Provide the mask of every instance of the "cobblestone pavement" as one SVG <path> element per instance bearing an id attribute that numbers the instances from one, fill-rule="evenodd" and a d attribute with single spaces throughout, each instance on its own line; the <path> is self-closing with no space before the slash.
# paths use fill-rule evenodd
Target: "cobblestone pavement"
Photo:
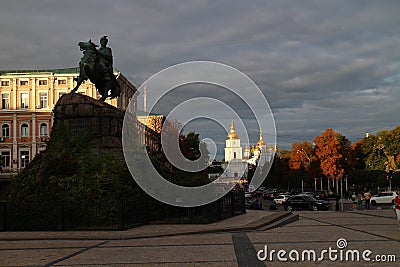
<path id="1" fill-rule="evenodd" d="M 307 211 L 299 212 L 300 219 L 282 227 L 263 231 L 261 227 L 259 230 L 205 233 L 142 238 L 141 237 L 124 240 L 13 240 L 0 241 L 0 266 L 206 266 L 340 266 L 399 266 L 400 258 L 400 232 L 392 210 L 371 210 L 354 212 L 311 212 Z M 289 252 L 295 250 L 300 253 L 312 250 L 316 251 L 318 258 L 321 251 L 328 248 L 338 250 L 337 255 L 345 255 L 348 250 L 357 250 L 361 253 L 366 250 L 371 250 L 370 260 L 374 260 L 377 255 L 384 256 L 388 259 L 391 254 L 395 256 L 395 262 L 366 262 L 361 259 L 357 262 L 347 262 L 339 258 L 335 261 L 329 260 L 328 254 L 324 254 L 324 262 L 311 262 L 307 261 L 293 262 L 289 259 Z M 273 249 L 272 260 L 258 261 L 257 256 L 257 251 L 264 250 L 258 255 L 263 256 L 266 245 L 268 257 Z M 283 250 L 287 252 L 288 262 L 278 261 L 277 250 Z M 343 239 L 341 245 L 347 243 L 346 247 L 339 249 L 337 243 L 339 239 Z M 292 252 L 291 256 L 295 258 L 296 254 Z"/>

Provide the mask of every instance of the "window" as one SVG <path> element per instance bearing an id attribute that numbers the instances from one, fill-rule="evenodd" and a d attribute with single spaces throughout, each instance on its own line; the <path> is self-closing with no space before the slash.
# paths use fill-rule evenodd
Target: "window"
<path id="1" fill-rule="evenodd" d="M 21 93 L 21 109 L 28 109 L 29 107 L 29 94 L 27 93 Z"/>
<path id="2" fill-rule="evenodd" d="M 39 93 L 40 108 L 47 108 L 48 104 L 48 97 L 47 93 Z"/>
<path id="3" fill-rule="evenodd" d="M 66 85 L 66 80 L 64 79 L 59 79 L 58 81 L 58 85 Z"/>
<path id="4" fill-rule="evenodd" d="M 7 124 L 3 124 L 2 127 L 2 137 L 10 137 L 10 126 Z"/>
<path id="5" fill-rule="evenodd" d="M 47 128 L 48 130 L 48 128 L 46 123 L 42 123 L 41 125 L 40 123 L 40 135 L 41 137 L 43 136 L 47 136 L 48 134 Z"/>
<path id="6" fill-rule="evenodd" d="M 4 109 L 9 109 L 10 107 L 10 102 L 9 95 L 8 93 L 5 93 L 1 94 L 2 99 L 1 108 Z"/>
<path id="7" fill-rule="evenodd" d="M 28 137 L 29 135 L 29 129 L 28 124 L 24 123 L 21 125 L 21 137 Z"/>
<path id="8" fill-rule="evenodd" d="M 29 161 L 29 151 L 22 151 L 20 152 L 21 160 L 21 168 L 25 168 L 28 165 Z"/>
<path id="9" fill-rule="evenodd" d="M 236 159 L 236 152 L 234 152 L 234 159 Z"/>
<path id="10" fill-rule="evenodd" d="M 39 84 L 40 86 L 47 85 L 47 80 L 39 80 Z"/>
<path id="11" fill-rule="evenodd" d="M 9 86 L 9 81 L 1 81 L 1 86 Z"/>
<path id="12" fill-rule="evenodd" d="M 3 164 L 2 167 L 5 168 L 9 168 L 10 166 L 10 151 L 1 151 L 1 155 Z"/>
<path id="13" fill-rule="evenodd" d="M 20 86 L 27 86 L 28 85 L 28 81 L 26 80 L 21 80 L 20 82 Z"/>

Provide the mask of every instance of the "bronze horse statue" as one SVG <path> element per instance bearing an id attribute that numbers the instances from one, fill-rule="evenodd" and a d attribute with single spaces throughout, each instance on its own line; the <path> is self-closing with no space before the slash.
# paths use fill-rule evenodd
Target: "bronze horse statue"
<path id="1" fill-rule="evenodd" d="M 105 46 L 108 41 L 106 36 L 103 36 L 100 41 L 102 47 L 97 51 L 97 45 L 90 40 L 87 42 L 78 42 L 81 51 L 83 51 L 83 56 L 80 61 L 79 65 L 80 69 L 80 73 L 78 77 L 73 79 L 78 83 L 72 91 L 72 92 L 76 92 L 83 81 L 89 79 L 93 83 L 94 83 L 98 91 L 101 96 L 100 100 L 104 102 L 106 98 L 110 97 L 111 99 L 119 96 L 121 90 L 119 85 L 113 72 L 112 56 L 111 49 Z"/>

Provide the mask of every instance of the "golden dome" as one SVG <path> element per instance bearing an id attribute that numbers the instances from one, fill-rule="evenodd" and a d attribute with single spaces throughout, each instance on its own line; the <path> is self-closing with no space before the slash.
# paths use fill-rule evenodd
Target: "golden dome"
<path id="1" fill-rule="evenodd" d="M 250 152 L 249 146 L 246 144 L 244 152 L 247 153 L 245 152 Z"/>
<path id="2" fill-rule="evenodd" d="M 230 132 L 228 133 L 227 140 L 230 139 L 239 139 L 238 136 L 238 134 L 236 133 L 233 120 L 232 121 L 230 129 Z"/>
<path id="3" fill-rule="evenodd" d="M 255 148 L 253 143 L 251 150 L 252 154 L 255 150 Z"/>
<path id="4" fill-rule="evenodd" d="M 261 146 L 265 146 L 265 144 L 262 138 L 262 133 L 260 130 L 260 138 L 256 145 L 257 149 L 258 148 Z"/>

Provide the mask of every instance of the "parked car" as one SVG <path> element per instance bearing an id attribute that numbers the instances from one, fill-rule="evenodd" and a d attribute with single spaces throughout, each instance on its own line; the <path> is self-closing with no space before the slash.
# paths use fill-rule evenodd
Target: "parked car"
<path id="1" fill-rule="evenodd" d="M 287 190 L 283 189 L 278 189 L 277 191 L 277 195 L 289 195 L 290 197 L 291 193 Z"/>
<path id="2" fill-rule="evenodd" d="M 318 190 L 314 192 L 314 198 L 318 200 L 329 200 L 329 196 L 327 191 L 325 190 Z"/>
<path id="3" fill-rule="evenodd" d="M 257 196 L 261 196 L 265 189 L 265 187 L 260 187 L 255 191 Z"/>
<path id="4" fill-rule="evenodd" d="M 291 195 L 296 195 L 301 193 L 303 191 L 300 189 L 291 189 L 290 191 Z"/>
<path id="5" fill-rule="evenodd" d="M 277 196 L 276 189 L 271 189 L 273 190 L 265 190 L 262 194 L 262 195 L 264 199 L 268 199 L 272 200 Z"/>
<path id="6" fill-rule="evenodd" d="M 397 195 L 398 194 L 394 191 L 385 191 L 387 192 L 382 192 L 378 193 L 378 195 L 371 197 L 370 201 L 371 205 L 384 204 L 393 204 L 394 202 L 394 200 Z"/>
<path id="7" fill-rule="evenodd" d="M 263 186 L 259 187 L 258 190 L 260 190 L 262 192 L 267 189 Z"/>
<path id="8" fill-rule="evenodd" d="M 330 204 L 328 201 L 322 200 L 317 200 L 314 198 L 307 195 L 296 195 L 289 198 L 289 199 L 284 202 L 284 206 L 285 210 L 289 211 L 298 210 L 311 210 L 315 211 L 320 210 L 327 210 L 330 208 Z"/>
<path id="9" fill-rule="evenodd" d="M 281 194 L 283 195 L 279 195 L 272 201 L 277 205 L 282 205 L 290 196 L 291 195 L 287 195 Z"/>
<path id="10" fill-rule="evenodd" d="M 306 191 L 302 193 L 299 194 L 303 195 L 307 195 L 311 197 L 314 197 L 314 193 L 310 191 Z"/>

